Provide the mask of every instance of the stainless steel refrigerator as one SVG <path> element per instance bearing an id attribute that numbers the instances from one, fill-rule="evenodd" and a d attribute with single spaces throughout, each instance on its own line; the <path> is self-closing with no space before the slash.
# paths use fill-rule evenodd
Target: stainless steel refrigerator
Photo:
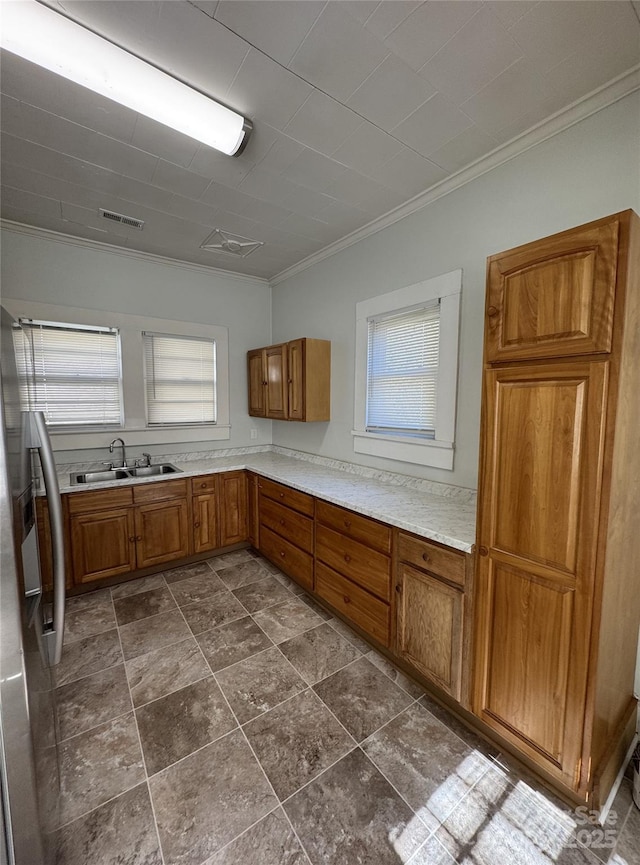
<path id="1" fill-rule="evenodd" d="M 53 669 L 60 660 L 64 630 L 65 583 L 62 514 L 54 461 L 42 412 L 30 411 L 24 396 L 29 390 L 19 378 L 30 375 L 28 363 L 17 364 L 15 346 L 21 342 L 17 324 L 2 307 L 0 339 L 0 715 L 1 865 L 52 865 L 55 861 L 53 834 L 58 824 L 60 778 L 56 729 Z M 38 457 L 51 517 L 54 586 L 52 591 L 43 590 L 39 565 L 32 470 Z"/>

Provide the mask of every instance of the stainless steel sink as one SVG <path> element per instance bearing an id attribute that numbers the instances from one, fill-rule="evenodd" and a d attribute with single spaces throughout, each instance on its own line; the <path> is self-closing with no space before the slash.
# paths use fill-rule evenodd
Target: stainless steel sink
<path id="1" fill-rule="evenodd" d="M 118 480 L 130 478 L 128 471 L 124 469 L 117 469 L 115 470 L 109 470 L 95 471 L 80 473 L 71 473 L 70 478 L 72 484 L 93 483 L 97 482 Z"/>
<path id="2" fill-rule="evenodd" d="M 160 464 L 149 466 L 128 468 L 128 472 L 134 477 L 141 477 L 162 475 L 182 472 L 181 470 L 171 464 Z"/>
<path id="3" fill-rule="evenodd" d="M 77 473 L 71 473 L 70 479 L 71 484 L 84 484 L 118 480 L 125 480 L 137 477 L 147 477 L 179 473 L 183 471 L 171 464 L 166 463 L 150 466 L 121 468 L 106 470 Z"/>

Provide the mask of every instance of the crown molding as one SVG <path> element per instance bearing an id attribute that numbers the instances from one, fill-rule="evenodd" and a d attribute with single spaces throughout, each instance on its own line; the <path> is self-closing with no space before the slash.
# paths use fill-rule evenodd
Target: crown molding
<path id="1" fill-rule="evenodd" d="M 23 235 L 34 236 L 53 242 L 131 258 L 156 264 L 190 270 L 209 275 L 216 275 L 226 279 L 232 279 L 267 286 L 271 285 L 268 279 L 235 272 L 136 250 L 38 227 L 5 219 L 0 219 L 0 229 Z"/>
<path id="2" fill-rule="evenodd" d="M 409 216 L 490 171 L 511 160 L 535 146 L 556 135 L 639 89 L 640 85 L 640 64 L 538 124 L 416 196 L 398 207 L 280 272 L 270 279 L 272 286 L 278 285 L 316 264 Z"/>

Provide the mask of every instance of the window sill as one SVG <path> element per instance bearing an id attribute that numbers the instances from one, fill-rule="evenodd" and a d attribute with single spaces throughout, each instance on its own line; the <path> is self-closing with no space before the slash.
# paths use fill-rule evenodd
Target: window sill
<path id="1" fill-rule="evenodd" d="M 352 430 L 354 452 L 390 459 L 449 470 L 453 470 L 454 448 L 453 443 L 435 440 L 418 440 L 410 438 L 373 433 L 360 430 Z"/>
<path id="2" fill-rule="evenodd" d="M 129 428 L 125 427 L 110 430 L 92 431 L 58 432 L 50 430 L 53 447 L 54 451 L 106 447 L 114 436 L 120 436 L 125 439 L 126 446 L 175 443 L 229 440 L 231 427 L 227 425 L 204 425 L 197 427 L 189 427 Z"/>

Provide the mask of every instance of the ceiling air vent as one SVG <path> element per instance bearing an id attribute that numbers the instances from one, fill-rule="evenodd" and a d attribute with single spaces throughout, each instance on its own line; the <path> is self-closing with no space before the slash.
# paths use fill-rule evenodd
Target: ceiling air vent
<path id="1" fill-rule="evenodd" d="M 144 224 L 144 220 L 114 212 L 100 208 L 99 211 L 103 217 L 112 221 L 132 227 L 142 231 Z"/>
<path id="2" fill-rule="evenodd" d="M 234 234 L 220 229 L 215 229 L 201 244 L 200 248 L 211 251 L 228 253 L 236 256 L 245 257 L 264 245 L 264 242 L 259 241 L 255 241 L 243 236 Z"/>

